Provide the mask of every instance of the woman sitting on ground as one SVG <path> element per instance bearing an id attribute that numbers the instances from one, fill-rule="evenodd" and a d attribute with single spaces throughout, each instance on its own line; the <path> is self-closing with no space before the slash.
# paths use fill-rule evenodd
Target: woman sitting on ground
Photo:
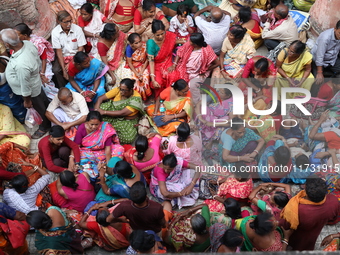
<path id="1" fill-rule="evenodd" d="M 95 110 L 104 116 L 103 120 L 110 123 L 116 129 L 119 139 L 122 144 L 131 144 L 135 139 L 137 135 L 137 130 L 136 126 L 138 123 L 139 117 L 139 113 L 144 113 L 143 108 L 144 108 L 140 94 L 134 90 L 134 85 L 135 81 L 131 79 L 127 78 L 121 81 L 120 86 L 113 89 L 108 92 L 99 98 L 95 105 Z M 108 99 L 108 102 L 102 103 L 102 102 Z"/>
<path id="2" fill-rule="evenodd" d="M 278 89 L 279 95 L 279 101 L 281 97 L 281 88 L 286 87 L 294 87 L 303 88 L 310 91 L 312 86 L 314 82 L 314 77 L 311 72 L 312 66 L 312 60 L 313 56 L 306 48 L 306 44 L 298 40 L 292 42 L 289 47 L 282 50 L 279 54 L 277 58 L 276 65 L 278 72 L 278 76 L 275 83 L 275 87 L 280 88 Z M 285 98 L 291 99 L 297 96 L 304 96 L 304 93 L 287 93 Z"/>
<path id="3" fill-rule="evenodd" d="M 198 165 L 202 165 L 202 141 L 197 135 L 191 134 L 191 132 L 189 124 L 183 121 L 178 127 L 176 131 L 177 135 L 170 137 L 167 152 L 168 154 L 173 153 L 178 157 L 182 158 L 184 160 L 192 163 Z"/>
<path id="4" fill-rule="evenodd" d="M 144 0 L 142 6 L 137 9 L 134 14 L 134 19 L 133 32 L 140 34 L 142 38 L 142 41 L 146 42 L 149 39 L 154 38 L 154 33 L 151 28 L 151 24 L 152 24 L 154 20 L 158 20 L 162 22 L 164 26 L 164 31 L 168 30 L 169 28 L 169 23 L 163 12 L 158 8 L 156 6 L 155 2 L 152 0 Z"/>
<path id="5" fill-rule="evenodd" d="M 171 200 L 172 206 L 176 205 L 180 208 L 187 206 L 191 206 L 195 204 L 198 197 L 198 188 L 196 184 L 200 176 L 200 171 L 197 171 L 197 165 L 188 162 L 176 157 L 172 152 L 171 154 L 164 156 L 162 163 L 155 167 L 152 173 L 151 178 L 150 188 L 151 194 L 161 201 L 167 200 Z M 192 178 L 191 175 L 193 169 L 196 169 L 194 176 Z"/>
<path id="6" fill-rule="evenodd" d="M 168 136 L 172 133 L 176 132 L 176 127 L 182 122 L 189 122 L 192 114 L 191 95 L 189 91 L 189 87 L 187 83 L 182 79 L 175 82 L 172 86 L 165 89 L 156 100 L 156 104 L 151 105 L 147 107 L 146 111 L 149 116 L 153 116 L 153 120 L 157 128 L 158 132 L 163 136 Z M 165 112 L 161 107 L 165 106 Z M 163 102 L 161 105 L 161 100 Z"/>
<path id="7" fill-rule="evenodd" d="M 80 15 L 78 18 L 78 25 L 82 28 L 87 41 L 87 45 L 85 45 L 85 52 L 90 54 L 90 56 L 95 57 L 98 51 L 97 50 L 97 45 L 99 37 L 99 35 L 103 28 L 103 23 L 108 21 L 104 14 L 102 14 L 99 10 L 95 9 L 94 8 L 91 3 L 86 3 L 81 6 L 80 11 Z"/>
<path id="8" fill-rule="evenodd" d="M 59 208 L 55 206 L 52 206 L 47 209 L 45 213 L 41 211 L 36 210 L 31 212 L 27 214 L 26 220 L 30 226 L 36 230 L 35 241 L 35 246 L 40 254 L 83 254 L 83 249 L 81 245 L 81 241 L 80 237 L 76 234 L 75 230 L 71 222 L 67 218 L 65 213 Z"/>
<path id="9" fill-rule="evenodd" d="M 200 101 L 201 97 L 200 89 L 201 85 L 210 74 L 213 69 L 219 65 L 218 59 L 214 51 L 210 45 L 207 45 L 202 34 L 200 33 L 194 33 L 190 35 L 190 40 L 178 49 L 174 62 L 170 70 L 174 70 L 175 68 L 178 73 L 178 77 L 182 78 L 190 84 L 190 90 L 194 104 Z"/>
<path id="10" fill-rule="evenodd" d="M 83 212 L 85 208 L 88 203 L 94 200 L 95 196 L 95 192 L 93 186 L 90 182 L 90 178 L 88 174 L 84 172 L 80 174 L 77 174 L 68 170 L 64 170 L 66 171 L 61 172 L 56 184 L 57 189 L 57 193 L 52 194 L 53 202 L 57 205 L 62 208 L 66 208 L 71 210 L 75 210 L 79 212 Z"/>
<path id="11" fill-rule="evenodd" d="M 126 53 L 127 65 L 125 65 L 125 69 L 128 68 L 130 69 L 129 76 L 124 78 L 131 78 L 137 81 L 136 82 L 134 89 L 140 93 L 144 102 L 150 97 L 152 93 L 149 82 L 150 82 L 149 67 L 148 69 L 149 62 L 147 58 L 146 43 L 142 41 L 141 37 L 138 33 L 133 33 L 129 35 L 128 40 L 129 44 L 126 48 Z"/>
<path id="12" fill-rule="evenodd" d="M 262 29 L 259 22 L 252 17 L 252 11 L 250 7 L 241 7 L 239 11 L 237 16 L 234 18 L 235 24 L 241 25 L 243 27 L 247 29 L 247 33 L 250 35 L 253 40 L 255 44 L 255 48 L 257 49 L 258 48 L 262 45 L 263 41 L 261 36 L 262 32 Z"/>
<path id="13" fill-rule="evenodd" d="M 109 67 L 106 77 L 107 82 L 110 86 L 114 86 L 120 83 L 120 79 L 117 75 L 117 71 L 121 66 L 125 66 L 124 55 L 126 45 L 127 41 L 126 42 L 127 35 L 118 29 L 117 25 L 113 23 L 107 23 L 104 27 L 101 33 L 100 32 L 100 37 L 98 43 L 97 42 L 98 53 L 102 62 Z"/>
<path id="14" fill-rule="evenodd" d="M 86 53 L 82 52 L 77 52 L 73 58 L 73 62 L 70 62 L 68 71 L 69 79 L 69 83 L 65 87 L 71 90 L 79 93 L 84 96 L 87 102 L 96 102 L 99 97 L 105 94 L 105 75 L 109 68 L 109 67 L 99 60 L 94 58 L 92 60 Z"/>
<path id="15" fill-rule="evenodd" d="M 155 133 L 149 133 L 147 136 L 139 135 L 135 142 L 135 147 L 130 148 L 129 150 L 124 153 L 124 157 L 126 161 L 135 166 L 145 177 L 147 182 L 150 183 L 151 177 L 151 173 L 155 166 L 162 160 L 164 156 L 162 151 L 160 147 L 162 138 L 159 134 Z"/>
<path id="16" fill-rule="evenodd" d="M 170 223 L 165 241 L 170 244 L 174 246 L 177 252 L 183 251 L 187 249 L 192 252 L 204 252 L 210 245 L 209 227 L 211 226 L 209 208 L 203 204 L 201 204 L 185 211 L 181 212 L 174 216 Z"/>
<path id="17" fill-rule="evenodd" d="M 141 182 L 146 183 L 145 179 L 142 173 L 140 173 L 136 167 L 122 160 L 118 160 L 117 158 L 112 158 L 109 163 L 109 165 L 112 164 L 113 159 L 116 162 L 114 167 L 112 170 L 103 164 L 99 164 L 98 167 L 100 174 L 100 178 L 99 176 L 100 181 L 101 189 L 106 196 L 99 192 L 96 197 L 96 201 L 103 200 L 107 201 L 108 200 L 123 198 L 130 198 L 129 192 L 132 185 L 138 181 L 143 181 Z M 105 178 L 105 174 L 109 175 Z"/>
<path id="18" fill-rule="evenodd" d="M 67 169 L 71 170 L 75 170 L 79 166 L 80 162 L 80 153 L 79 146 L 65 136 L 65 131 L 60 125 L 55 125 L 50 129 L 49 136 L 46 136 L 39 141 L 38 146 L 39 152 L 41 157 L 43 161 L 43 165 L 51 172 L 59 173 Z"/>
<path id="19" fill-rule="evenodd" d="M 211 244 L 211 248 L 212 252 L 223 253 L 240 252 L 240 248 L 244 242 L 244 238 L 241 232 L 235 229 L 227 229 L 222 236 L 218 235 L 217 234 L 216 232 L 212 232 L 212 230 L 210 230 L 210 234 L 211 240 L 210 239 Z"/>
<path id="20" fill-rule="evenodd" d="M 208 199 L 204 201 L 209 207 L 210 211 L 215 212 L 220 212 L 225 209 L 224 204 L 223 204 L 226 198 L 233 198 L 239 202 L 241 206 L 248 205 L 248 197 L 251 192 L 253 188 L 253 182 L 251 177 L 250 179 L 250 172 L 242 171 L 242 169 L 245 169 L 245 165 L 241 163 L 236 163 L 235 168 L 236 166 L 236 171 L 229 176 L 224 177 L 220 176 L 217 182 L 219 187 L 217 193 L 213 194 L 213 199 Z"/>
<path id="21" fill-rule="evenodd" d="M 228 79 L 231 76 L 226 71 L 229 66 L 229 64 L 233 62 L 235 65 L 239 65 L 239 68 L 243 68 L 249 59 L 253 57 L 256 51 L 254 42 L 253 41 L 249 34 L 247 34 L 247 29 L 242 27 L 241 25 L 234 25 L 230 27 L 230 28 L 226 38 L 223 43 L 219 59 L 220 61 L 220 67 L 214 69 L 211 77 L 217 79 L 222 78 Z M 241 72 L 236 76 L 241 77 Z"/>
<path id="22" fill-rule="evenodd" d="M 90 111 L 86 118 L 86 122 L 80 125 L 79 125 L 76 136 L 74 142 L 80 146 L 80 150 L 81 156 L 80 165 L 87 165 L 86 169 L 96 175 L 98 174 L 98 171 L 95 171 L 96 166 L 100 161 L 104 161 L 108 162 L 113 157 L 123 157 L 124 148 L 120 145 L 118 137 L 115 130 L 110 123 L 102 121 L 102 115 L 97 111 Z"/>
<path id="23" fill-rule="evenodd" d="M 223 224 L 228 228 L 235 228 L 236 224 L 236 220 L 242 218 L 247 217 L 251 215 L 253 215 L 253 213 L 252 209 L 248 206 L 243 206 L 241 207 L 239 201 L 232 197 L 229 197 L 224 200 L 223 204 L 224 208 L 221 212 L 218 212 L 210 211 L 210 219 L 212 224 L 219 223 Z"/>
<path id="24" fill-rule="evenodd" d="M 129 244 L 129 236 L 131 232 L 131 229 L 128 223 L 116 222 L 107 223 L 106 219 L 114 210 L 118 205 L 119 202 L 124 200 L 115 200 L 112 202 L 111 200 L 107 202 L 94 204 L 83 216 L 79 224 L 82 229 L 87 230 L 86 237 L 90 237 L 98 246 L 108 251 L 113 251 L 125 248 L 127 248 Z"/>
<path id="25" fill-rule="evenodd" d="M 259 161 L 258 168 L 259 169 L 258 174 L 262 181 L 267 182 L 278 182 L 283 183 L 289 181 L 288 174 L 293 170 L 292 160 L 290 150 L 288 145 L 283 137 L 279 135 L 273 135 L 272 140 L 267 143 L 266 148 L 261 157 Z"/>
<path id="26" fill-rule="evenodd" d="M 219 146 L 220 150 L 219 149 L 221 164 L 224 165 L 229 165 L 238 162 L 245 162 L 253 164 L 257 162 L 255 158 L 258 155 L 264 144 L 264 139 L 259 136 L 253 131 L 249 129 L 244 127 L 243 124 L 238 124 L 243 122 L 243 120 L 235 116 L 232 120 L 232 124 L 231 128 L 227 128 L 222 134 Z"/>
<path id="27" fill-rule="evenodd" d="M 282 210 L 286 205 L 291 197 L 291 190 L 289 184 L 273 183 L 262 183 L 249 194 L 249 199 L 252 203 L 252 209 L 254 210 L 254 214 L 257 215 L 263 212 L 268 212 L 272 214 L 279 222 L 280 218 L 280 214 Z M 261 197 L 258 193 L 262 191 L 269 192 Z M 275 190 L 277 188 L 283 188 L 283 191 Z"/>
<path id="28" fill-rule="evenodd" d="M 26 214 L 34 210 L 38 210 L 38 206 L 36 204 L 38 195 L 48 184 L 50 180 L 50 176 L 47 171 L 43 169 L 38 166 L 35 166 L 29 163 L 23 162 L 21 163 L 24 165 L 33 167 L 34 171 L 38 171 L 38 173 L 43 176 L 37 180 L 32 186 L 28 187 L 29 181 L 26 175 L 18 175 L 13 178 L 9 183 L 8 188 L 4 190 L 3 197 L 3 201 L 10 206 L 18 211 L 22 212 Z"/>
<path id="29" fill-rule="evenodd" d="M 256 216 L 250 216 L 240 220 L 240 222 L 237 227 L 242 233 L 245 239 L 241 250 L 244 251 L 285 251 L 287 247 L 289 238 L 291 233 L 290 230 L 286 231 L 281 229 L 278 225 L 278 221 L 269 213 L 265 212 L 261 214 Z M 281 242 L 281 240 L 285 240 L 285 242 Z"/>

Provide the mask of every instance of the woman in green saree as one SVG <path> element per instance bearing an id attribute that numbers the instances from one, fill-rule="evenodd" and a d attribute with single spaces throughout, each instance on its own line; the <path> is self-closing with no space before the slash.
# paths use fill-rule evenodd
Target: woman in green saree
<path id="1" fill-rule="evenodd" d="M 272 214 L 266 212 L 255 216 L 250 216 L 237 220 L 236 221 L 236 229 L 241 231 L 245 239 L 243 245 L 241 249 L 243 251 L 285 251 L 287 247 L 290 235 L 292 234 L 291 230 L 283 230 L 278 226 L 278 222 Z"/>
<path id="2" fill-rule="evenodd" d="M 36 229 L 35 245 L 40 255 L 41 254 L 53 254 L 58 255 L 79 254 L 83 254 L 83 249 L 81 245 L 81 240 L 79 235 L 78 237 L 71 222 L 66 218 L 66 214 L 58 207 L 52 206 L 47 209 L 45 213 L 41 211 L 37 210 L 32 211 L 27 214 L 26 220 L 28 224 Z"/>
<path id="3" fill-rule="evenodd" d="M 141 96 L 138 92 L 134 90 L 134 85 L 135 81 L 131 79 L 127 78 L 120 81 L 120 86 L 113 89 L 108 92 L 100 97 L 98 99 L 95 105 L 95 110 L 100 112 L 100 114 L 104 116 L 102 120 L 111 123 L 117 132 L 119 140 L 121 144 L 131 144 L 135 139 L 137 135 L 137 130 L 136 126 L 138 123 L 139 117 L 139 113 L 144 113 L 143 109 L 143 105 L 142 101 Z M 101 102 L 108 100 L 107 102 L 103 103 Z"/>

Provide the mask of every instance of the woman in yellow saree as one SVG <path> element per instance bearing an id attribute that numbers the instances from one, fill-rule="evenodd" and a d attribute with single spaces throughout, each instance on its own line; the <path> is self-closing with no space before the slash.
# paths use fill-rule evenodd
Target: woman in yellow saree
<path id="1" fill-rule="evenodd" d="M 288 48 L 283 49 L 279 54 L 277 59 L 276 66 L 278 69 L 278 73 L 277 78 L 275 82 L 275 87 L 278 87 L 279 101 L 281 97 L 281 88 L 286 87 L 298 87 L 306 89 L 310 91 L 311 87 L 314 82 L 314 77 L 311 71 L 312 55 L 306 48 L 306 44 L 296 39 Z M 304 94 L 298 93 L 287 93 L 287 98 L 291 99 L 297 96 L 304 96 Z"/>
<path id="2" fill-rule="evenodd" d="M 189 87 L 187 83 L 182 79 L 175 82 L 172 86 L 167 88 L 162 91 L 160 95 L 157 99 L 155 104 L 148 106 L 146 110 L 148 115 L 152 117 L 154 126 L 157 132 L 163 136 L 169 136 L 170 134 L 175 132 L 180 123 L 185 121 L 189 122 L 192 114 L 191 95 L 189 91 Z M 161 109 L 163 108 L 162 104 L 164 104 L 165 109 Z"/>
<path id="3" fill-rule="evenodd" d="M 7 142 L 11 142 L 17 144 L 26 148 L 29 148 L 30 142 L 30 135 L 27 133 L 25 128 L 20 124 L 18 120 L 14 118 L 11 110 L 8 106 L 1 104 L 0 105 L 0 145 L 5 143 Z"/>

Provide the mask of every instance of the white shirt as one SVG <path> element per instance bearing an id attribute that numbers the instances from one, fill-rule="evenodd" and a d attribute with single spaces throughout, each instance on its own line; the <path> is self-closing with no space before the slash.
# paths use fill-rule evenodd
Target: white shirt
<path id="1" fill-rule="evenodd" d="M 205 20 L 201 17 L 199 16 L 195 18 L 195 21 L 198 28 L 199 28 L 203 35 L 207 44 L 211 46 L 216 54 L 219 54 L 222 46 L 222 44 L 229 30 L 230 24 L 230 16 L 228 15 L 224 15 L 224 16 L 219 23 L 209 22 Z"/>
<path id="2" fill-rule="evenodd" d="M 172 19 L 171 17 L 169 30 L 170 32 L 174 32 L 178 31 L 179 34 L 184 37 L 185 35 L 186 37 L 189 33 L 185 22 L 181 23 L 179 21 L 176 14 Z M 188 22 L 190 27 L 194 27 L 194 23 L 192 18 L 189 14 L 187 17 Z"/>
<path id="3" fill-rule="evenodd" d="M 64 111 L 69 118 L 74 119 L 80 114 L 82 115 L 80 116 L 86 116 L 89 112 L 85 99 L 81 94 L 73 91 L 71 91 L 73 99 L 71 103 L 67 105 L 63 105 L 60 101 L 58 97 L 59 96 L 55 96 L 49 105 L 47 109 L 47 111 L 52 113 L 59 107 Z"/>
<path id="4" fill-rule="evenodd" d="M 72 24 L 69 33 L 67 34 L 62 30 L 61 25 L 56 26 L 52 31 L 51 35 L 52 41 L 52 45 L 54 49 L 62 49 L 62 52 L 64 57 L 69 56 L 73 56 L 78 52 L 78 48 L 87 44 L 85 36 L 82 29 L 78 25 Z"/>

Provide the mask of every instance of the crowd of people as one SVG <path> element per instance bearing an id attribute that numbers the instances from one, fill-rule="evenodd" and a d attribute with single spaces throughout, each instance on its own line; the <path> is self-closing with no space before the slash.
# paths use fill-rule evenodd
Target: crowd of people
<path id="1" fill-rule="evenodd" d="M 168 1 L 163 2 L 162 8 L 152 0 L 102 0 L 99 9 L 94 0 L 81 5 L 77 21 L 65 9 L 57 14 L 58 25 L 53 29 L 50 40 L 34 35 L 28 24 L 21 23 L 0 31 L 0 175 L 3 198 L 0 206 L 0 254 L 29 254 L 26 238 L 29 229 L 35 230 L 35 246 L 40 254 L 83 254 L 84 250 L 96 245 L 108 251 L 126 250 L 126 254 L 180 252 L 216 252 L 314 250 L 317 239 L 324 225 L 335 225 L 340 219 L 340 124 L 340 22 L 320 34 L 312 48 L 299 39 L 298 28 L 287 7 L 279 0 Z M 300 99 L 306 96 L 302 91 L 310 92 L 312 96 L 304 105 L 312 115 L 306 115 L 295 105 L 282 109 L 280 100 Z M 321 244 L 327 251 L 340 249 L 340 235 L 335 233 L 324 238 Z M 271 52 L 267 57 L 255 54 L 261 44 Z M 24 126 L 32 123 L 39 127 L 31 137 Z M 234 114 L 237 99 L 245 108 L 244 114 Z M 37 153 L 31 153 L 31 139 L 39 139 Z M 295 195 L 291 190 L 291 183 L 299 185 L 300 191 Z M 236 98 L 235 87 L 242 91 L 243 96 Z M 261 115 L 252 113 L 252 107 L 265 113 Z M 230 89 L 215 85 L 227 84 Z M 16 236 L 8 234 L 8 227 Z M 220 169 L 213 172 L 205 169 Z"/>

